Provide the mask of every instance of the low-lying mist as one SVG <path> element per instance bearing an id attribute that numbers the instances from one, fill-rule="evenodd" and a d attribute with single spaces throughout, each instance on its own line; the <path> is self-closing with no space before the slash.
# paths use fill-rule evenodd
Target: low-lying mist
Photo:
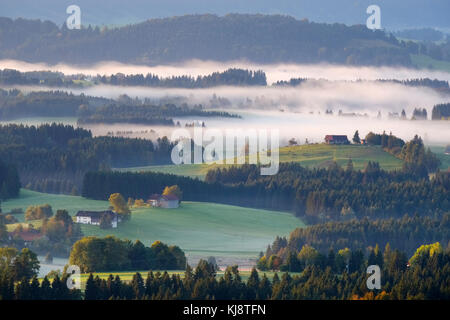
<path id="1" fill-rule="evenodd" d="M 180 65 L 148 67 L 106 62 L 88 67 L 77 67 L 65 65 L 50 66 L 3 60 L 0 64 L 0 68 L 14 68 L 22 71 L 43 70 L 61 71 L 67 74 L 83 73 L 95 75 L 121 72 L 126 74 L 145 73 L 149 72 L 165 77 L 173 75 L 203 75 L 233 67 L 245 68 L 253 70 L 261 69 L 266 72 L 269 84 L 276 81 L 299 77 L 332 80 L 330 81 L 313 80 L 307 81 L 296 87 L 269 86 L 265 87 L 218 87 L 202 89 L 165 88 L 145 87 L 126 87 L 102 85 L 80 88 L 60 88 L 22 87 L 24 91 L 55 90 L 63 90 L 79 94 L 117 98 L 121 95 L 125 94 L 133 98 L 148 98 L 156 103 L 163 101 L 185 102 L 191 105 L 201 103 L 204 107 L 225 110 L 243 115 L 243 119 L 223 119 L 205 118 L 207 127 L 222 128 L 271 128 L 280 130 L 280 135 L 284 144 L 294 136 L 301 144 L 307 139 L 311 142 L 322 142 L 325 134 L 347 134 L 351 137 L 356 129 L 363 137 L 370 131 L 392 133 L 406 140 L 410 139 L 416 134 L 421 135 L 428 144 L 450 144 L 450 129 L 447 121 L 417 121 L 393 119 L 389 117 L 389 113 L 400 113 L 404 109 L 409 120 L 415 108 L 427 108 L 429 120 L 433 105 L 450 102 L 450 95 L 425 87 L 413 87 L 395 83 L 370 81 L 377 79 L 396 79 L 429 78 L 450 81 L 450 73 L 427 70 L 385 67 L 356 67 L 325 65 L 257 65 L 243 62 L 223 63 L 197 61 L 187 62 Z M 153 139 L 157 136 L 169 135 L 174 128 L 139 125 L 118 125 L 88 125 L 94 134 L 101 135 L 114 132 L 124 135 L 139 136 Z M 339 109 L 344 113 L 367 114 L 367 116 L 338 116 Z M 192 118 L 179 119 L 182 125 L 197 120 Z M 334 115 L 325 115 L 325 110 L 332 110 Z M 381 112 L 381 119 L 376 119 L 378 112 Z M 152 128 L 155 132 L 149 133 Z"/>
<path id="2" fill-rule="evenodd" d="M 353 66 L 322 64 L 291 64 L 287 63 L 273 64 L 260 64 L 244 61 L 221 62 L 193 60 L 178 64 L 150 66 L 126 64 L 110 61 L 100 62 L 94 65 L 83 66 L 63 64 L 50 65 L 43 63 L 31 63 L 15 60 L 0 60 L 0 69 L 9 68 L 24 72 L 42 70 L 58 71 L 66 74 L 109 75 L 117 73 L 130 74 L 144 74 L 151 73 L 163 77 L 187 75 L 195 77 L 201 75 L 207 75 L 217 71 L 221 72 L 231 68 L 239 68 L 253 70 L 263 70 L 267 76 L 267 81 L 269 85 L 277 81 L 300 77 L 304 78 L 336 80 L 353 80 L 364 79 L 368 80 L 385 79 L 395 79 L 402 80 L 416 78 L 429 78 L 450 81 L 450 73 L 442 71 L 423 69 L 415 69 L 400 67 L 389 67 Z"/>

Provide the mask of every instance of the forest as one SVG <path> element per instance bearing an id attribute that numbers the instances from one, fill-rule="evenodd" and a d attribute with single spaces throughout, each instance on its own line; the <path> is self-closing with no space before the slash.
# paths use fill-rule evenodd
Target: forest
<path id="1" fill-rule="evenodd" d="M 445 248 L 450 246 L 450 212 L 446 212 L 441 218 L 433 216 L 424 217 L 416 216 L 407 216 L 397 219 L 392 218 L 371 220 L 365 219 L 323 223 L 309 226 L 305 228 L 298 228 L 291 232 L 288 238 L 277 237 L 264 254 L 267 262 L 272 255 L 278 257 L 281 263 L 285 263 L 291 254 L 298 254 L 305 247 L 312 247 L 318 252 L 326 252 L 331 249 L 336 252 L 347 248 L 351 250 L 361 250 L 367 253 L 378 245 L 383 248 L 387 245 L 398 249 L 411 256 L 417 247 L 424 243 L 431 243 L 440 242 Z"/>
<path id="2" fill-rule="evenodd" d="M 335 164 L 328 168 L 316 169 L 307 169 L 295 163 L 280 163 L 279 174 L 272 176 L 260 176 L 259 166 L 253 165 L 234 166 L 209 171 L 205 182 L 191 178 L 167 174 L 148 172 L 139 173 L 121 172 L 88 172 L 84 177 L 82 195 L 88 198 L 104 200 L 113 192 L 119 192 L 125 197 L 146 199 L 152 194 L 158 192 L 167 185 L 178 185 L 183 191 L 184 200 L 195 201 L 215 202 L 242 206 L 289 211 L 311 223 L 344 220 L 367 217 L 371 219 L 395 217 L 399 218 L 406 214 L 411 215 L 417 214 L 421 216 L 434 215 L 440 216 L 450 209 L 449 192 L 450 174 L 446 172 L 438 172 L 429 180 L 427 170 L 417 170 L 409 167 L 401 171 L 388 172 L 380 169 L 378 164 L 370 162 L 364 171 L 353 170 L 350 161 L 348 167 L 344 169 Z"/>
<path id="3" fill-rule="evenodd" d="M 447 285 L 450 280 L 450 251 L 442 249 L 437 243 L 429 246 L 420 246 L 410 260 L 403 252 L 386 247 L 384 251 L 376 247 L 368 257 L 359 251 L 353 252 L 348 251 L 328 254 L 321 264 L 309 259 L 308 254 L 304 255 L 308 264 L 300 275 L 292 275 L 286 272 L 269 279 L 266 274 L 261 275 L 253 268 L 247 282 L 243 280 L 237 266 L 227 266 L 223 276 L 218 277 L 216 267 L 202 259 L 194 270 L 188 265 L 182 278 L 178 273 L 171 276 L 166 272 L 154 272 L 150 270 L 145 278 L 137 271 L 130 282 L 125 282 L 118 276 L 109 275 L 106 280 L 91 274 L 87 280 L 84 292 L 77 289 L 67 289 L 66 283 L 68 275 L 55 276 L 52 280 L 45 276 L 41 283 L 36 276 L 39 265 L 35 254 L 27 249 L 18 252 L 10 248 L 0 248 L 0 257 L 9 256 L 8 264 L 0 265 L 0 300 L 106 300 L 110 299 L 167 300 L 304 300 L 318 299 L 325 300 L 345 299 L 360 300 L 397 300 L 414 299 L 423 300 L 450 299 L 450 293 Z M 365 269 L 370 263 L 379 263 L 381 270 L 381 289 L 369 290 L 366 285 L 367 276 Z M 344 267 L 348 261 L 348 268 Z"/>
<path id="4" fill-rule="evenodd" d="M 155 144 L 150 140 L 134 138 L 110 137 L 93 137 L 90 131 L 72 126 L 53 123 L 39 126 L 38 127 L 12 124 L 8 125 L 0 125 L 0 159 L 6 163 L 14 163 L 19 173 L 22 185 L 33 190 L 54 193 L 78 194 L 80 192 L 83 176 L 85 172 L 116 167 L 139 166 L 153 164 L 161 164 L 170 163 L 170 152 L 173 146 L 166 137 L 158 139 Z"/>
<path id="5" fill-rule="evenodd" d="M 145 75 L 141 74 L 131 74 L 127 75 L 120 73 L 113 74 L 109 76 L 104 75 L 88 76 L 83 74 L 69 75 L 60 72 L 44 71 L 23 72 L 13 69 L 0 69 L 0 85 L 38 85 L 48 87 L 81 87 L 85 84 L 96 85 L 103 84 L 108 85 L 129 86 L 167 87 L 190 88 L 205 88 L 219 86 L 263 86 L 267 85 L 266 76 L 262 70 L 254 71 L 234 68 L 230 68 L 222 72 L 215 72 L 209 75 L 193 77 L 188 75 L 164 77 L 149 73 Z"/>
<path id="6" fill-rule="evenodd" d="M 231 114 L 227 112 L 209 111 L 204 111 L 201 105 L 197 105 L 190 107 L 185 103 L 179 107 L 172 104 L 158 105 L 154 105 L 140 104 L 136 105 L 120 104 L 112 104 L 96 108 L 92 111 L 87 108 L 82 110 L 79 114 L 78 124 L 97 123 L 103 123 L 107 124 L 116 123 L 153 124 L 171 126 L 176 125 L 171 117 L 197 116 L 202 117 L 218 117 L 239 118 L 239 116 Z"/>
<path id="7" fill-rule="evenodd" d="M 17 197 L 19 193 L 21 185 L 19 175 L 17 169 L 14 165 L 4 163 L 0 157 L 0 201 L 8 199 Z M 1 206 L 0 208 L 0 214 L 1 212 Z"/>
<path id="8" fill-rule="evenodd" d="M 406 43 L 400 42 L 393 36 L 379 30 L 372 31 L 361 25 L 353 25 L 316 23 L 280 15 L 264 15 L 230 14 L 220 17 L 215 15 L 205 14 L 148 20 L 144 22 L 116 28 L 85 27 L 80 30 L 69 30 L 65 24 L 61 27 L 48 21 L 0 18 L 0 28 L 4 39 L 0 45 L 0 59 L 14 59 L 31 62 L 45 62 L 53 64 L 63 62 L 74 64 L 91 63 L 106 61 L 152 65 L 181 62 L 195 59 L 221 61 L 246 60 L 261 63 L 289 62 L 298 63 L 312 63 L 323 62 L 353 65 L 395 65 L 412 66 L 409 54 L 429 53 L 436 59 L 448 59 L 448 44 L 430 46 L 410 41 Z"/>

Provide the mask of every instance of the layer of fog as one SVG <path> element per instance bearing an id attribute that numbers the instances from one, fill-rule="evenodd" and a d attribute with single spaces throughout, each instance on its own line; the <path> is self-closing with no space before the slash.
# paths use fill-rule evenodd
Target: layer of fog
<path id="1" fill-rule="evenodd" d="M 414 108 L 426 108 L 430 119 L 432 107 L 437 104 L 450 102 L 450 96 L 425 87 L 410 87 L 394 83 L 333 81 L 309 81 L 296 87 L 219 87 L 202 89 L 161 88 L 139 87 L 125 87 L 101 85 L 77 89 L 58 88 L 78 94 L 116 98 L 124 94 L 134 98 L 147 98 L 156 103 L 163 101 L 185 102 L 191 105 L 200 104 L 207 108 L 215 108 L 241 114 L 243 119 L 204 119 L 208 128 L 213 127 L 223 129 L 231 127 L 250 128 L 268 128 L 279 129 L 283 143 L 294 136 L 299 141 L 321 142 L 325 134 L 345 134 L 352 136 L 355 130 L 359 130 L 363 137 L 368 131 L 381 132 L 385 130 L 408 140 L 418 133 L 430 144 L 448 144 L 450 140 L 450 133 L 448 122 L 424 121 L 403 121 L 389 119 L 388 113 L 399 113 L 404 109 L 410 119 Z M 450 73 L 434 71 L 397 68 L 352 67 L 324 65 L 257 65 L 240 62 L 235 63 L 193 62 L 180 65 L 148 67 L 126 65 L 115 63 L 104 63 L 85 68 L 62 65 L 52 66 L 20 63 L 16 61 L 0 61 L 0 68 L 14 68 L 26 71 L 50 69 L 67 73 L 75 73 L 104 74 L 120 72 L 125 73 L 144 73 L 151 72 L 164 76 L 189 74 L 194 76 L 224 70 L 229 67 L 245 67 L 253 70 L 262 69 L 267 73 L 269 81 L 287 80 L 293 77 L 320 78 L 331 80 L 354 80 L 361 79 L 372 80 L 380 78 L 395 79 L 421 78 L 427 77 L 450 81 Z M 154 139 L 159 136 L 169 135 L 172 129 L 165 127 L 116 124 L 118 125 L 89 125 L 95 135 L 111 133 L 128 136 L 138 136 Z M 340 109 L 345 113 L 367 114 L 367 117 L 340 117 L 336 115 Z M 27 91 L 38 90 L 54 90 L 57 88 L 29 87 L 21 87 Z M 199 119 L 197 118 L 179 119 L 182 125 Z M 324 115 L 326 110 L 333 110 L 333 116 Z M 379 110 L 382 116 L 381 120 L 375 119 Z"/>
<path id="2" fill-rule="evenodd" d="M 126 87 L 102 85 L 76 89 L 58 88 L 58 90 L 64 90 L 78 94 L 82 93 L 93 96 L 99 96 L 116 99 L 125 94 L 132 98 L 147 99 L 155 103 L 172 101 L 176 103 L 201 104 L 207 108 L 236 109 L 287 110 L 295 112 L 324 112 L 328 110 L 348 112 L 367 113 L 375 117 L 380 110 L 384 115 L 395 112 L 400 113 L 404 108 L 409 117 L 415 108 L 425 108 L 430 115 L 432 108 L 435 104 L 450 102 L 450 95 L 439 93 L 431 88 L 405 86 L 400 84 L 373 82 L 343 82 L 309 81 L 296 87 L 218 87 L 203 89 L 162 88 L 138 87 Z M 57 90 L 54 88 L 32 87 L 20 87 L 26 92 L 40 90 Z"/>
<path id="3" fill-rule="evenodd" d="M 117 73 L 130 74 L 144 74 L 151 73 L 163 77 L 186 75 L 196 76 L 210 74 L 217 71 L 223 71 L 229 68 L 240 68 L 252 70 L 262 70 L 266 72 L 268 84 L 282 80 L 287 80 L 300 77 L 317 79 L 322 78 L 330 80 L 352 80 L 365 79 L 369 80 L 384 79 L 397 79 L 402 80 L 416 78 L 429 78 L 450 81 L 450 73 L 442 71 L 423 69 L 416 69 L 400 67 L 363 67 L 323 64 L 315 64 L 311 65 L 301 64 L 289 64 L 285 63 L 277 64 L 259 64 L 243 61 L 238 61 L 222 62 L 193 60 L 178 64 L 151 66 L 127 64 L 116 62 L 101 62 L 93 65 L 77 66 L 66 64 L 49 65 L 44 63 L 31 63 L 15 60 L 0 60 L 0 69 L 7 68 L 16 69 L 23 72 L 28 71 L 46 70 L 57 71 L 67 74 L 77 74 L 82 73 L 88 75 L 108 75 Z"/>
<path id="4" fill-rule="evenodd" d="M 227 129 L 258 130 L 279 130 L 281 146 L 285 146 L 292 137 L 300 144 L 304 144 L 307 139 L 309 143 L 322 143 L 326 134 L 346 134 L 350 140 L 355 131 L 359 131 L 361 138 L 371 131 L 379 134 L 386 130 L 387 134 L 391 133 L 407 141 L 411 140 L 416 134 L 422 137 L 427 145 L 446 145 L 450 143 L 450 132 L 448 123 L 444 121 L 407 120 L 379 119 L 360 117 L 344 117 L 325 115 L 271 111 L 252 110 L 240 113 L 243 119 L 203 118 L 194 117 L 174 119 L 181 122 L 182 128 L 187 123 L 192 123 L 198 121 L 204 121 L 206 126 L 203 131 L 211 128 L 218 129 L 224 136 Z M 98 125 L 83 125 L 97 135 L 105 135 L 109 133 L 120 136 L 139 137 L 153 140 L 158 137 L 166 136 L 170 137 L 173 131 L 178 128 L 170 127 L 164 127 L 130 124 Z M 188 129 L 193 137 L 192 129 Z"/>

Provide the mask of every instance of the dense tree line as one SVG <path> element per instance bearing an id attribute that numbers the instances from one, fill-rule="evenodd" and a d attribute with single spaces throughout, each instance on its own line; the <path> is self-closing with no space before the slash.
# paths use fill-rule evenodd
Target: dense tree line
<path id="1" fill-rule="evenodd" d="M 39 71 L 21 72 L 17 70 L 13 69 L 0 69 L 0 85 L 39 85 L 49 87 L 77 87 L 81 86 L 80 82 L 73 81 L 75 80 L 80 80 L 80 75 L 76 76 L 65 76 L 62 72 L 44 71 Z"/>
<path id="2" fill-rule="evenodd" d="M 446 172 L 438 172 L 431 180 L 425 171 L 398 171 L 388 172 L 380 169 L 378 163 L 369 162 L 365 170 L 357 171 L 350 166 L 344 169 L 335 164 L 328 168 L 314 169 L 307 169 L 295 163 L 281 163 L 278 174 L 271 176 L 261 176 L 259 167 L 255 165 L 233 166 L 211 170 L 207 173 L 205 182 L 191 178 L 167 174 L 147 172 L 143 173 L 117 172 L 88 172 L 84 178 L 82 195 L 89 198 L 104 200 L 113 192 L 119 192 L 126 198 L 147 199 L 151 194 L 160 192 L 166 185 L 178 185 L 183 191 L 183 199 L 189 201 L 208 201 L 252 207 L 291 211 L 311 222 L 331 220 L 346 220 L 354 217 L 363 218 L 401 217 L 405 214 L 439 215 L 450 210 L 449 193 L 450 174 Z"/>
<path id="3" fill-rule="evenodd" d="M 447 104 L 439 104 L 434 106 L 432 110 L 432 120 L 446 120 L 450 119 L 450 103 L 445 103 Z"/>
<path id="4" fill-rule="evenodd" d="M 126 123 L 149 124 L 154 124 L 171 126 L 176 125 L 171 117 L 185 117 L 189 116 L 210 117 L 239 117 L 226 112 L 208 111 L 204 111 L 201 105 L 190 107 L 185 104 L 178 107 L 172 104 L 160 105 L 152 105 L 140 104 L 136 105 L 120 104 L 113 104 L 100 107 L 92 111 L 86 110 L 81 113 L 78 122 L 79 124 L 94 123 L 104 123 L 108 124 L 113 123 Z"/>
<path id="5" fill-rule="evenodd" d="M 266 76 L 264 72 L 260 70 L 254 71 L 234 68 L 230 68 L 222 72 L 215 72 L 209 75 L 193 77 L 188 75 L 167 77 L 163 78 L 155 74 L 149 73 L 145 75 L 141 74 L 133 74 L 127 75 L 120 73 L 113 74 L 109 76 L 104 75 L 102 76 L 98 75 L 94 77 L 87 76 L 83 74 L 71 75 L 66 75 L 60 72 L 42 71 L 23 72 L 13 69 L 0 69 L 0 84 L 7 85 L 38 85 L 54 87 L 78 87 L 82 86 L 82 81 L 91 84 L 102 84 L 126 86 L 172 87 L 187 88 L 204 88 L 218 86 L 263 86 L 267 85 Z"/>
<path id="6" fill-rule="evenodd" d="M 357 80 L 353 81 L 347 80 L 338 80 L 337 82 L 343 82 L 347 83 L 351 82 L 362 83 L 360 82 L 369 83 L 377 82 L 384 83 L 393 83 L 400 84 L 405 86 L 418 87 L 426 87 L 434 89 L 445 93 L 450 92 L 450 86 L 448 81 L 435 79 L 425 78 L 418 78 L 414 79 L 408 79 L 404 80 L 390 79 L 364 80 Z M 273 84 L 275 86 L 295 86 L 299 85 L 308 81 L 313 82 L 336 82 L 332 80 L 324 79 L 298 78 L 291 78 L 289 81 L 283 80 L 278 81 Z"/>
<path id="7" fill-rule="evenodd" d="M 184 270 L 186 266 L 186 258 L 184 253 L 178 246 L 169 246 L 159 241 L 155 241 L 150 247 L 146 247 L 142 242 L 138 241 L 134 243 L 128 240 L 122 240 L 112 236 L 108 236 L 104 238 L 88 237 L 80 239 L 74 244 L 70 253 L 69 264 L 79 266 L 82 272 L 118 271 L 135 270 Z"/>
<path id="8" fill-rule="evenodd" d="M 342 299 L 393 300 L 415 299 L 420 300 L 450 300 L 448 285 L 450 278 L 450 251 L 418 250 L 419 256 L 408 265 L 406 255 L 400 251 L 387 249 L 383 253 L 373 250 L 367 259 L 362 253 L 350 253 L 348 268 L 334 269 L 330 266 L 339 265 L 341 254 L 329 254 L 321 265 L 315 262 L 308 265 L 300 275 L 292 275 L 286 272 L 280 277 L 276 272 L 271 280 L 265 274 L 261 275 L 253 268 L 247 281 L 244 282 L 237 266 L 229 266 L 222 277 L 217 277 L 215 266 L 201 259 L 195 270 L 188 266 L 182 278 L 178 273 L 171 276 L 167 273 L 149 271 L 145 278 L 137 271 L 130 282 L 126 282 L 111 274 L 106 280 L 91 274 L 85 283 L 84 294 L 78 289 L 69 290 L 65 285 L 67 274 L 61 279 L 56 275 L 51 284 L 47 277 L 40 283 L 36 276 L 22 278 L 15 283 L 13 276 L 2 276 L 0 282 L 0 300 L 52 300 L 65 299 L 106 300 L 110 299 L 169 300 L 328 300 Z M 379 263 L 382 273 L 382 289 L 368 290 L 366 283 L 368 277 L 364 268 L 371 263 Z"/>
<path id="9" fill-rule="evenodd" d="M 0 45 L 0 58 L 52 63 L 64 62 L 77 63 L 93 63 L 107 60 L 131 63 L 160 64 L 178 62 L 195 59 L 222 61 L 240 60 L 245 59 L 260 63 L 283 62 L 310 63 L 323 62 L 358 65 L 411 65 L 409 54 L 419 51 L 412 42 L 409 46 L 401 44 L 395 37 L 380 30 L 372 31 L 362 25 L 347 26 L 343 24 L 332 24 L 316 23 L 305 20 L 300 21 L 288 16 L 274 15 L 252 15 L 230 14 L 222 17 L 211 15 L 190 15 L 161 19 L 153 19 L 137 24 L 112 29 L 86 28 L 79 30 L 69 30 L 64 23 L 62 29 L 50 22 L 46 22 L 4 18 L 0 19 L 0 28 L 4 39 Z"/>
<path id="10" fill-rule="evenodd" d="M 1 205 L 1 200 L 5 200 L 10 198 L 14 198 L 18 196 L 20 191 L 20 187 L 21 187 L 19 175 L 16 166 L 9 164 L 4 163 L 0 157 L 0 203 Z M 0 211 L 1 213 L 1 208 Z"/>
<path id="11" fill-rule="evenodd" d="M 161 78 L 157 75 L 148 73 L 147 75 L 140 74 L 126 75 L 120 73 L 109 76 L 98 76 L 93 78 L 94 83 L 128 86 L 172 87 L 191 88 L 204 88 L 218 86 L 263 86 L 267 85 L 266 76 L 262 70 L 254 71 L 241 69 L 231 68 L 221 72 L 215 72 L 209 75 L 193 77 L 185 75 L 183 76 L 174 76 L 165 78 Z"/>
<path id="12" fill-rule="evenodd" d="M 88 99 L 86 97 L 60 91 L 42 91 L 25 94 L 21 91 L 16 89 L 8 90 L 0 89 L 0 119 L 7 120 L 23 117 L 33 117 L 37 116 L 42 117 L 54 117 L 75 116 L 80 105 L 88 103 Z"/>
<path id="13" fill-rule="evenodd" d="M 283 237 L 277 237 L 267 249 L 264 256 L 267 263 L 270 257 L 274 256 L 280 259 L 280 265 L 286 262 L 291 254 L 297 255 L 306 247 L 312 247 L 321 253 L 332 249 L 336 252 L 347 248 L 354 251 L 359 250 L 365 252 L 377 246 L 385 247 L 387 243 L 411 256 L 415 249 L 424 243 L 440 242 L 443 246 L 450 247 L 450 213 L 446 213 L 441 218 L 435 217 L 404 216 L 400 219 L 379 219 L 371 221 L 367 219 L 345 221 L 341 222 L 329 222 L 296 229 L 292 231 L 287 239 Z"/>
<path id="14" fill-rule="evenodd" d="M 52 192 L 77 193 L 81 188 L 81 183 L 85 172 L 113 167 L 141 166 L 145 165 L 169 163 L 172 145 L 166 137 L 158 139 L 155 144 L 150 140 L 133 138 L 111 137 L 92 137 L 91 132 L 80 128 L 53 123 L 39 126 L 9 125 L 0 126 L 0 159 L 7 163 L 14 163 L 20 175 L 22 185 L 39 191 Z M 13 176 L 13 169 L 9 169 L 9 177 Z M 10 192 L 14 193 L 15 188 L 11 188 Z"/>

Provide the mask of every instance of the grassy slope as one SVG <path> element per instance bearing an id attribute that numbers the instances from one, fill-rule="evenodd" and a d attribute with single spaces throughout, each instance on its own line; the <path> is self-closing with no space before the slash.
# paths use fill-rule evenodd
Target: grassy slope
<path id="1" fill-rule="evenodd" d="M 225 257 L 232 257 L 255 258 L 258 252 L 265 250 L 266 246 L 272 242 L 276 235 L 288 235 L 292 229 L 304 225 L 301 220 L 288 213 L 261 210 L 209 203 L 183 202 L 179 209 L 144 208 L 133 210 L 132 219 L 117 229 L 103 230 L 96 226 L 83 225 L 82 229 L 85 235 L 105 236 L 111 234 L 132 240 L 138 239 L 149 245 L 157 239 L 169 244 L 175 244 L 184 249 L 187 253 L 202 256 L 215 255 Z M 81 197 L 45 194 L 21 189 L 21 198 L 5 201 L 2 205 L 3 212 L 7 212 L 14 208 L 21 208 L 25 209 L 30 205 L 49 203 L 54 210 L 63 208 L 74 214 L 79 210 L 105 210 L 108 206 L 108 202 L 85 199 Z M 24 222 L 24 214 L 14 216 Z M 11 224 L 10 229 L 16 227 Z"/>
<path id="2" fill-rule="evenodd" d="M 178 245 L 191 254 L 210 255 L 219 254 L 223 256 L 254 256 L 261 251 L 273 240 L 276 235 L 287 235 L 294 227 L 305 226 L 300 220 L 288 213 L 261 210 L 209 203 L 183 202 L 179 209 L 143 208 L 134 210 L 131 221 L 120 228 L 113 230 L 102 230 L 94 226 L 82 226 L 83 232 L 87 235 L 97 235 L 102 236 L 113 234 L 121 238 L 127 238 L 132 240 L 139 239 L 148 245 L 157 239 L 166 243 Z"/>
<path id="3" fill-rule="evenodd" d="M 448 72 L 450 72 L 450 62 L 437 60 L 425 55 L 416 55 L 410 54 L 412 62 L 416 67 L 421 68 L 433 69 L 440 70 Z"/>
<path id="4" fill-rule="evenodd" d="M 280 148 L 280 162 L 297 162 L 307 167 L 324 167 L 330 164 L 331 161 L 337 161 L 340 165 L 345 166 L 350 158 L 351 158 L 356 169 L 363 169 L 368 161 L 376 161 L 380 163 L 381 167 L 388 170 L 399 169 L 402 167 L 402 161 L 389 154 L 377 146 L 369 146 L 353 145 L 337 146 L 322 144 L 314 144 Z M 122 169 L 117 169 L 123 171 L 131 171 L 135 172 L 144 171 L 152 171 L 165 173 L 169 173 L 203 179 L 208 170 L 218 167 L 222 165 L 194 164 L 187 165 L 164 165 Z"/>
<path id="5" fill-rule="evenodd" d="M 441 163 L 440 168 L 442 170 L 446 170 L 450 168 L 450 155 L 446 155 L 445 152 L 445 148 L 447 147 L 439 146 L 430 146 L 431 151 L 436 154 L 436 156 L 440 159 Z"/>

